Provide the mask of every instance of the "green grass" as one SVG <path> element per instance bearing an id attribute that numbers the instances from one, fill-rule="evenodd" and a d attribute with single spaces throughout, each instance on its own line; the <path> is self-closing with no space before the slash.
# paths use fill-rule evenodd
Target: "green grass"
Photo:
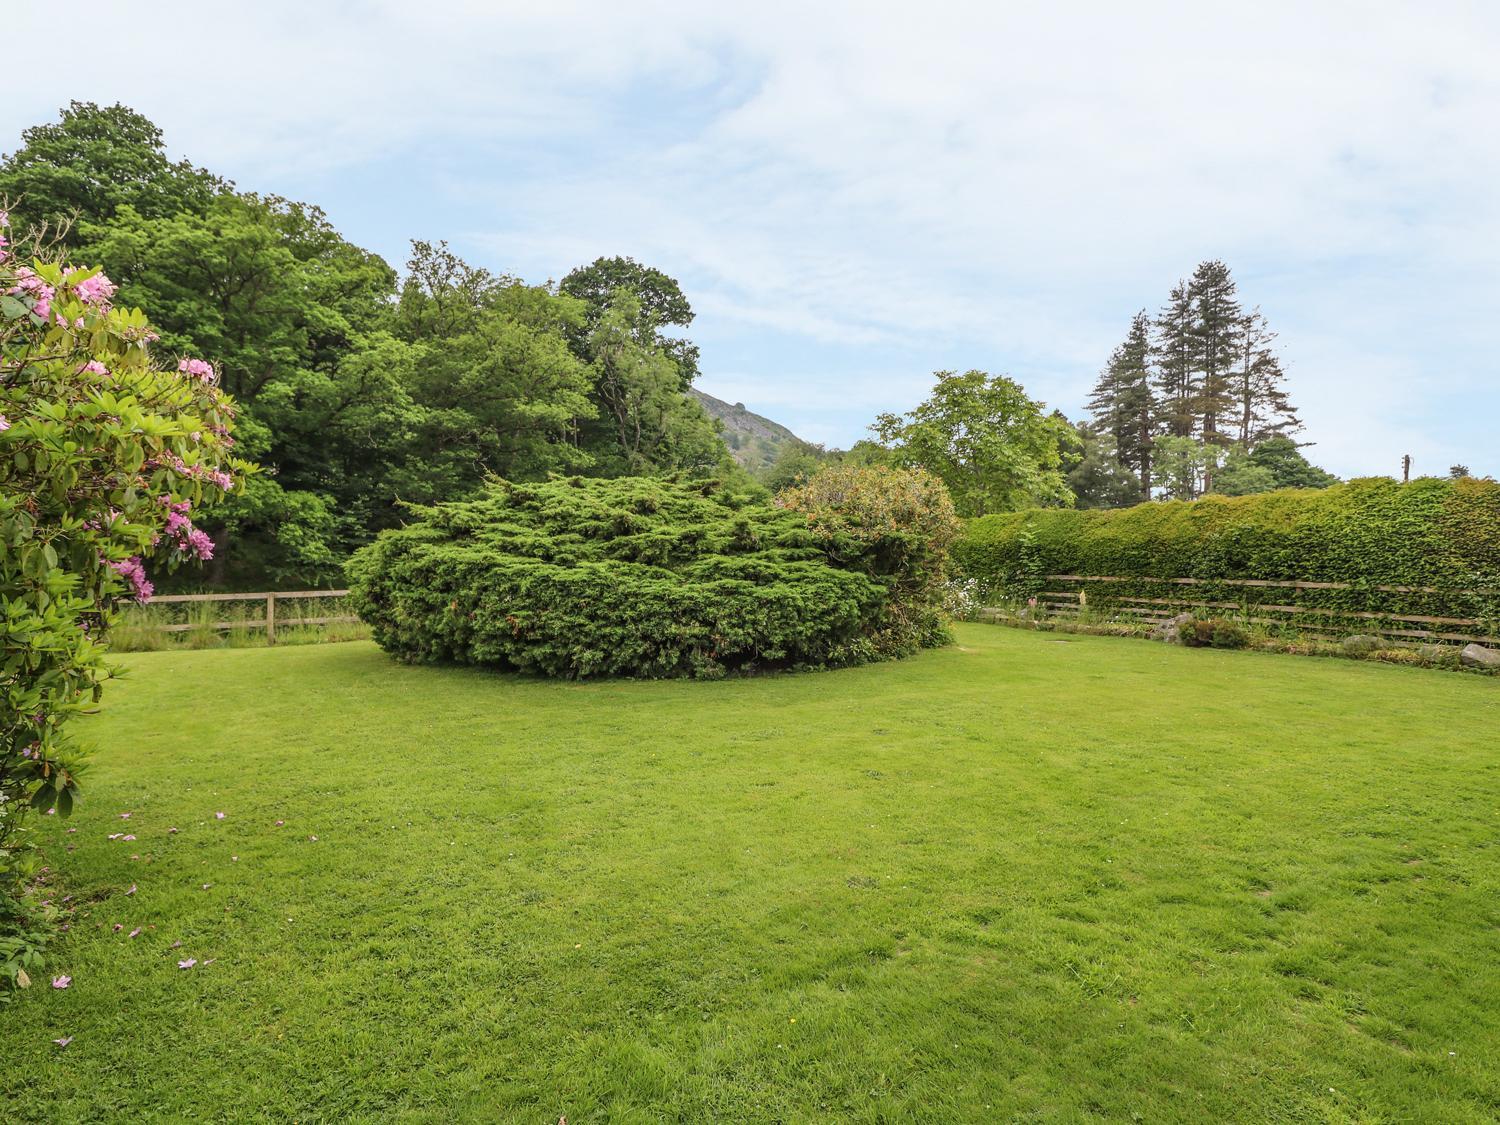
<path id="1" fill-rule="evenodd" d="M 1500 1114 L 1500 684 L 1441 672 L 962 626 L 960 645 L 897 663 L 831 673 L 709 683 L 562 683 L 393 663 L 369 644 L 139 654 L 87 731 L 100 745 L 74 835 L 48 821 L 49 856 L 80 906 L 50 968 L 75 978 L 66 992 L 38 986 L 0 1014 L 0 1102 L 10 1120 L 248 1119 L 580 1122 L 1102 1120 L 1490 1121 Z"/>

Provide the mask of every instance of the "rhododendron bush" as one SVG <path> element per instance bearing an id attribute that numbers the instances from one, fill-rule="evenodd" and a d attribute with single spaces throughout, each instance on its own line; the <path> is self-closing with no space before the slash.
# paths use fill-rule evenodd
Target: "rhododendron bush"
<path id="1" fill-rule="evenodd" d="M 213 366 L 195 357 L 160 363 L 150 351 L 156 337 L 142 311 L 112 306 L 114 286 L 101 272 L 20 255 L 0 212 L 0 565 L 0 695 L 0 893 L 26 877 L 35 861 L 23 844 L 27 809 L 66 815 L 73 805 L 80 752 L 68 730 L 68 720 L 96 702 L 108 672 L 105 643 L 115 605 L 123 599 L 149 600 L 152 572 L 211 557 L 215 544 L 195 523 L 197 515 L 235 489 L 248 466 L 232 456 L 233 405 L 217 386 Z"/>

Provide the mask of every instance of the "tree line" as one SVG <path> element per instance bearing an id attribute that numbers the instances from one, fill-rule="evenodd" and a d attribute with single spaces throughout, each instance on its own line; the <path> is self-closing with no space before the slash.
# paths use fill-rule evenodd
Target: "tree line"
<path id="1" fill-rule="evenodd" d="M 699 349 L 683 334 L 695 315 L 676 279 L 627 257 L 600 258 L 541 285 L 467 263 L 440 241 L 414 240 L 403 272 L 344 238 L 317 206 L 243 190 L 207 169 L 167 158 L 160 128 L 128 107 L 74 102 L 54 121 L 26 129 L 16 150 L 0 159 L 0 201 L 9 201 L 13 224 L 41 230 L 54 251 L 103 268 L 118 286 L 117 303 L 150 309 L 165 351 L 212 357 L 240 410 L 237 453 L 264 469 L 215 512 L 211 586 L 338 583 L 348 556 L 417 506 L 472 495 L 490 477 L 539 482 L 554 474 L 719 476 L 778 492 L 829 463 L 896 463 L 929 469 L 944 480 L 964 516 L 1033 505 L 1115 507 L 1147 499 L 1325 484 L 1335 479 L 1308 464 L 1288 435 L 1299 429 L 1264 317 L 1240 307 L 1227 266 L 1208 261 L 1176 288 L 1158 317 L 1138 314 L 1098 380 L 1085 422 L 1076 424 L 1032 398 L 1013 379 L 980 371 L 938 372 L 930 398 L 906 415 L 881 414 L 868 439 L 843 452 L 789 441 L 753 481 L 731 456 L 717 424 L 688 392 L 699 371 Z"/>
<path id="2" fill-rule="evenodd" d="M 678 333 L 694 315 L 676 280 L 628 258 L 603 258 L 570 271 L 559 283 L 533 284 L 466 263 L 441 242 L 413 241 L 404 273 L 345 239 L 316 206 L 247 191 L 187 161 L 169 161 L 157 126 L 129 108 L 74 102 L 55 121 L 24 130 L 21 147 L 0 160 L 0 199 L 9 199 L 13 225 L 43 229 L 52 251 L 102 267 L 118 286 L 117 303 L 150 309 L 165 351 L 212 357 L 240 410 L 237 452 L 265 469 L 217 511 L 212 532 L 221 545 L 207 575 L 212 584 L 337 582 L 350 552 L 402 518 L 402 502 L 425 504 L 469 494 L 489 476 L 538 481 L 555 472 L 605 476 L 675 472 L 709 475 L 735 472 L 715 424 L 685 392 L 698 373 L 698 350 Z"/>

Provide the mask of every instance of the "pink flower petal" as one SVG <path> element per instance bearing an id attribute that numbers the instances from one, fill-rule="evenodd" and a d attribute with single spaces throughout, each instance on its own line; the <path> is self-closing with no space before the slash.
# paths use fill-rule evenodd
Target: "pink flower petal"
<path id="1" fill-rule="evenodd" d="M 118 932 L 123 929 L 123 925 L 119 923 L 115 923 L 112 928 L 113 932 Z"/>
<path id="2" fill-rule="evenodd" d="M 182 943 L 180 939 L 173 942 L 171 948 L 179 948 Z"/>
<path id="3" fill-rule="evenodd" d="M 135 841 L 137 837 L 133 834 L 126 834 L 121 837 L 122 840 L 127 841 Z"/>
<path id="4" fill-rule="evenodd" d="M 196 958 L 189 958 L 178 962 L 178 968 L 183 970 L 190 969 L 197 964 Z"/>
<path id="5" fill-rule="evenodd" d="M 168 832 L 170 834 L 177 834 L 179 830 L 175 827 L 169 827 Z"/>
<path id="6" fill-rule="evenodd" d="M 67 975 L 62 975 L 54 977 L 51 983 L 54 989 L 66 989 L 72 984 L 72 978 Z"/>
<path id="7" fill-rule="evenodd" d="M 221 811 L 215 813 L 215 819 L 221 820 L 225 818 L 226 814 Z"/>
<path id="8" fill-rule="evenodd" d="M 137 927 L 128 934 L 128 938 L 132 939 L 138 936 L 142 931 L 141 927 Z"/>
<path id="9" fill-rule="evenodd" d="M 315 835 L 309 835 L 309 841 L 316 842 L 319 838 Z"/>
<path id="10" fill-rule="evenodd" d="M 279 819 L 275 821 L 275 826 L 279 827 L 284 825 L 284 820 Z"/>
<path id="11" fill-rule="evenodd" d="M 128 896 L 134 895 L 137 890 L 137 886 L 133 883 L 130 887 L 125 893 Z"/>
<path id="12" fill-rule="evenodd" d="M 71 1036 L 60 1037 L 52 1041 L 61 1048 L 66 1048 L 71 1042 L 73 1037 Z"/>
<path id="13" fill-rule="evenodd" d="M 124 812 L 119 815 L 120 819 L 124 820 L 128 820 L 131 816 L 131 812 Z"/>

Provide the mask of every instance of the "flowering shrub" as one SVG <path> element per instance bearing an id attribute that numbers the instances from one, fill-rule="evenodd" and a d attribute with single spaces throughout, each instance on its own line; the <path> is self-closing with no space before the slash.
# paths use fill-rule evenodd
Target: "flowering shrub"
<path id="1" fill-rule="evenodd" d="M 946 624 L 950 548 L 962 529 L 946 486 L 934 475 L 923 470 L 876 466 L 830 466 L 819 471 L 806 483 L 778 494 L 776 505 L 804 515 L 807 525 L 839 565 L 870 575 L 885 587 L 887 594 L 881 622 L 871 637 L 883 655 L 899 656 L 949 640 Z"/>
<path id="2" fill-rule="evenodd" d="M 249 466 L 231 456 L 233 406 L 216 385 L 212 366 L 197 358 L 164 369 L 153 362 L 150 348 L 156 336 L 142 311 L 113 307 L 114 286 L 101 272 L 54 261 L 18 261 L 5 214 L 0 210 L 0 544 L 0 815 L 0 896 L 12 890 L 30 874 L 36 861 L 24 844 L 27 808 L 68 815 L 74 801 L 80 752 L 68 733 L 67 720 L 98 700 L 106 676 L 105 639 L 118 599 L 148 600 L 152 592 L 146 563 L 167 568 L 211 557 L 214 544 L 192 517 L 233 489 Z"/>

